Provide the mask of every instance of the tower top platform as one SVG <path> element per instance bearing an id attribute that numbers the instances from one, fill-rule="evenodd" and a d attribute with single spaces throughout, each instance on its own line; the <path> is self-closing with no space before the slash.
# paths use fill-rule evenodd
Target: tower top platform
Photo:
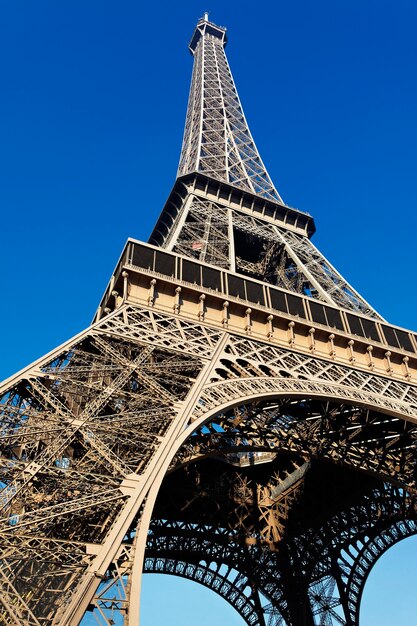
<path id="1" fill-rule="evenodd" d="M 198 22 L 190 42 L 189 45 L 189 49 L 192 55 L 194 55 L 197 45 L 199 41 L 204 35 L 208 34 L 220 39 L 224 46 L 224 48 L 227 42 L 227 37 L 226 28 L 218 26 L 212 22 L 208 21 L 208 13 L 205 13 L 201 19 Z"/>

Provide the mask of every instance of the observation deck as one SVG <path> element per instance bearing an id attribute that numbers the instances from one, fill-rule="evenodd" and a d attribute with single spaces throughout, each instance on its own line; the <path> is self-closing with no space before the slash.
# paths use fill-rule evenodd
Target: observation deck
<path id="1" fill-rule="evenodd" d="M 199 41 L 204 35 L 208 34 L 220 39 L 224 47 L 226 46 L 227 40 L 226 28 L 218 26 L 208 20 L 208 15 L 206 12 L 203 17 L 198 21 L 196 28 L 189 44 L 189 50 L 193 56 Z"/>

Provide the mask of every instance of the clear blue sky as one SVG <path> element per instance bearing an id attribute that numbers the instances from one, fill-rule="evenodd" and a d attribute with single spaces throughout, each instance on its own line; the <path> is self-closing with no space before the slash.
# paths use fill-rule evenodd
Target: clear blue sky
<path id="1" fill-rule="evenodd" d="M 253 135 L 270 174 L 285 202 L 314 214 L 318 230 L 314 240 L 329 259 L 381 314 L 398 325 L 417 329 L 415 274 L 416 261 L 417 81 L 416 0 L 335 0 L 252 3 L 245 0 L 154 2 L 94 0 L 14 0 L 0 5 L 1 96 L 0 101 L 0 179 L 2 303 L 0 310 L 0 378 L 4 378 L 75 334 L 90 322 L 127 236 L 146 240 L 175 179 L 185 114 L 192 63 L 186 46 L 198 17 L 208 9 L 212 20 L 229 28 L 227 53 Z M 417 545 L 411 539 L 385 556 L 374 570 L 365 594 L 362 626 L 408 625 L 417 622 L 417 608 L 409 606 L 414 594 L 401 586 L 417 578 Z M 169 626 L 209 623 L 233 623 L 226 610 L 194 598 L 203 614 L 186 617 L 169 609 Z M 146 586 L 146 596 L 157 611 L 151 615 L 145 607 L 143 626 L 157 626 L 168 622 L 161 609 L 186 592 L 180 590 L 162 593 L 162 582 Z M 399 583 L 394 605 L 383 585 L 389 580 Z M 415 614 L 401 614 L 402 603 Z"/>

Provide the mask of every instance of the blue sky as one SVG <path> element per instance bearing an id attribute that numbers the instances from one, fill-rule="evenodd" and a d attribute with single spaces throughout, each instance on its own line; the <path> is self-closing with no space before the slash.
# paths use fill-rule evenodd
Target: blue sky
<path id="1" fill-rule="evenodd" d="M 192 64 L 187 45 L 197 19 L 207 9 L 212 20 L 229 28 L 227 53 L 251 130 L 271 176 L 285 202 L 313 214 L 318 229 L 313 241 L 348 280 L 390 322 L 416 330 L 416 218 L 417 124 L 416 37 L 417 3 L 413 0 L 337 0 L 278 2 L 268 0 L 258 5 L 245 0 L 158 2 L 75 0 L 14 0 L 0 5 L 1 96 L 0 101 L 0 155 L 1 267 L 3 302 L 0 312 L 0 379 L 9 375 L 89 325 L 127 236 L 146 240 L 176 177 Z M 417 615 L 390 618 L 383 585 L 389 575 L 404 582 L 407 556 L 417 560 L 417 548 L 411 539 L 384 557 L 371 576 L 364 600 L 363 626 L 409 624 Z M 212 621 L 232 623 L 230 619 L 213 607 Z M 367 597 L 379 570 L 372 607 L 367 610 Z M 157 626 L 159 617 L 145 617 L 142 626 Z M 194 624 L 196 619 L 178 616 L 178 625 Z M 411 598 L 398 589 L 399 607 Z M 161 597 L 162 581 L 152 589 Z"/>

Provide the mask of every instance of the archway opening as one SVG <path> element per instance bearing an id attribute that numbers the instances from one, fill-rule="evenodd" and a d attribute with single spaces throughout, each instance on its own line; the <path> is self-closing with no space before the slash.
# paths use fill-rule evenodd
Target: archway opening
<path id="1" fill-rule="evenodd" d="M 415 593 L 415 583 L 417 571 L 417 536 L 413 536 L 399 542 L 382 555 L 373 568 L 365 585 L 360 612 L 360 624 L 364 626 L 386 626 L 394 624 L 400 626 L 417 623 L 417 606 L 414 601 Z"/>
<path id="2" fill-rule="evenodd" d="M 195 582 L 174 576 L 159 574 L 145 574 L 143 577 L 141 599 L 141 626 L 197 626 L 213 626 L 213 624 L 226 624 L 230 626 L 243 626 L 245 622 L 232 606 L 217 594 L 211 590 Z"/>

